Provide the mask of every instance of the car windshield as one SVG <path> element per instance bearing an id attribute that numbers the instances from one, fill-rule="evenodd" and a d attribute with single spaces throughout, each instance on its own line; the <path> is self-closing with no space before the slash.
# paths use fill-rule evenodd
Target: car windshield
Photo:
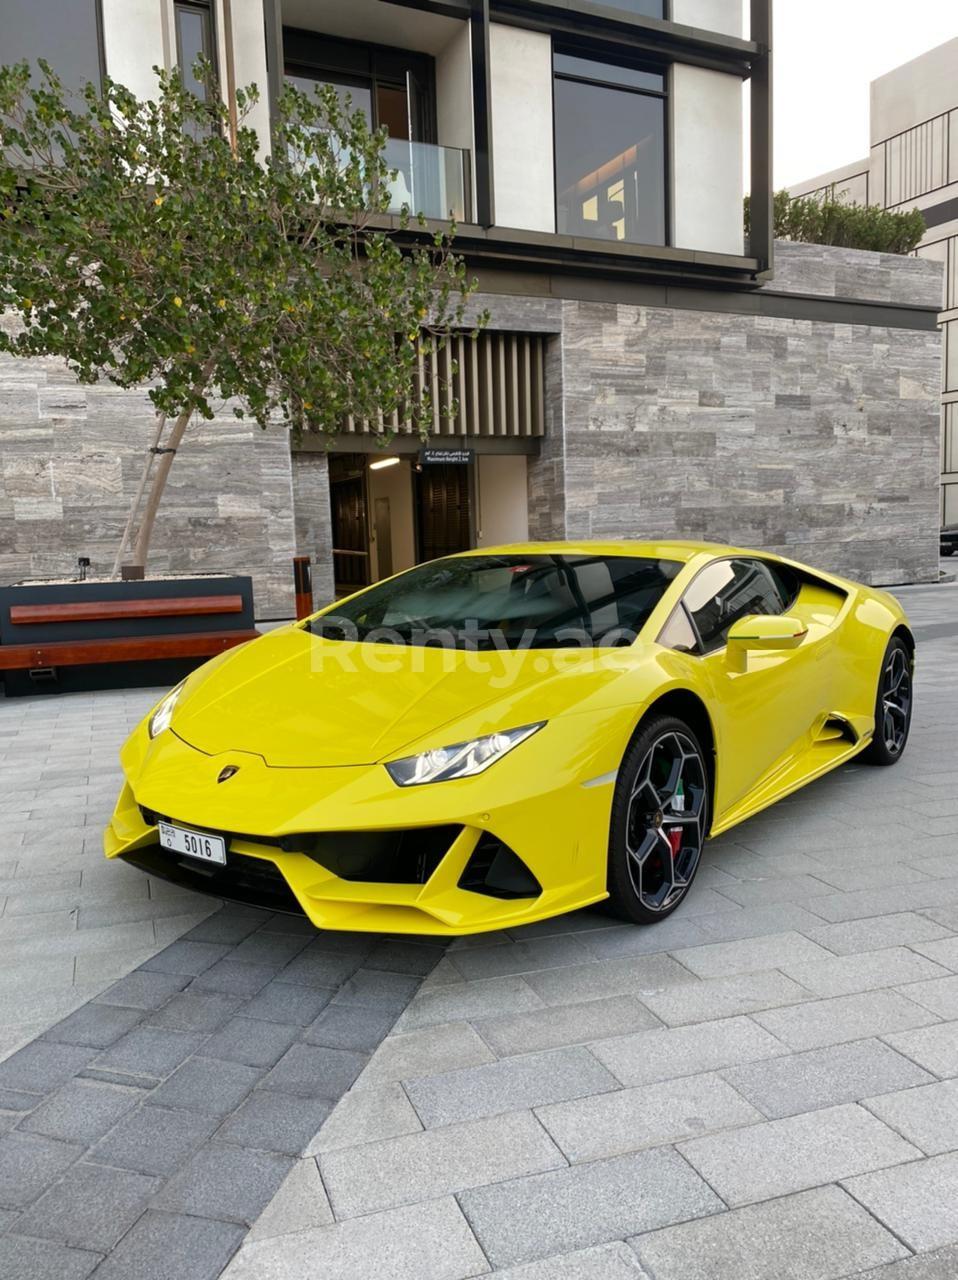
<path id="1" fill-rule="evenodd" d="M 683 566 L 678 562 L 648 557 L 591 555 L 506 554 L 448 558 L 414 568 L 392 580 L 374 586 L 307 624 L 311 633 L 328 639 L 463 648 L 503 648 L 605 647 L 632 644 L 671 581 Z"/>

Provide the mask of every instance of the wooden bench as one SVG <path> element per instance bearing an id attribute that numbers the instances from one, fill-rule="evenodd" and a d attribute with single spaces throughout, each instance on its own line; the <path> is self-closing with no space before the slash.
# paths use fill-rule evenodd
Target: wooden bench
<path id="1" fill-rule="evenodd" d="M 64 639 L 48 638 L 46 628 L 71 625 L 82 624 L 101 622 L 120 624 L 151 619 L 200 618 L 242 614 L 246 606 L 241 594 L 150 597 L 138 599 L 92 599 L 59 603 L 22 603 L 10 605 L 8 613 L 10 639 L 0 645 L 0 671 L 48 672 L 57 668 L 176 659 L 208 658 L 259 636 L 259 631 L 241 626 L 231 629 L 210 629 L 162 634 L 144 634 Z M 18 643 L 15 632 L 17 628 L 44 628 L 44 637 Z"/>

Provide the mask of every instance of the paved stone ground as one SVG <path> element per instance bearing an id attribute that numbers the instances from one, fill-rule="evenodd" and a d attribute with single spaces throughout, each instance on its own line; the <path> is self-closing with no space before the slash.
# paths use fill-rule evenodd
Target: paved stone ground
<path id="1" fill-rule="evenodd" d="M 456 942 L 444 954 L 422 942 L 307 934 L 297 922 L 199 900 L 102 861 L 98 837 L 118 784 L 114 749 L 152 696 L 150 692 L 0 703 L 6 839 L 0 850 L 6 906 L 0 918 L 0 1046 L 30 1042 L 0 1067 L 0 1277 L 70 1280 L 459 1280 L 495 1272 L 508 1280 L 800 1280 L 954 1280 L 958 1267 L 958 814 L 953 726 L 958 709 L 958 586 L 904 592 L 920 637 L 919 701 L 910 753 L 893 771 L 850 766 L 712 844 L 691 898 L 672 921 L 642 931 L 590 911 L 524 930 Z"/>
<path id="2" fill-rule="evenodd" d="M 903 591 L 921 639 L 917 712 L 908 756 L 891 771 L 850 765 L 712 844 L 692 895 L 672 920 L 650 929 L 624 927 L 593 911 L 513 932 L 454 942 L 329 1118 L 225 1273 L 226 1280 L 462 1280 L 494 1271 L 507 1280 L 827 1280 L 868 1274 L 871 1280 L 954 1280 L 958 1270 L 958 773 L 953 754 L 958 706 L 958 587 Z"/>

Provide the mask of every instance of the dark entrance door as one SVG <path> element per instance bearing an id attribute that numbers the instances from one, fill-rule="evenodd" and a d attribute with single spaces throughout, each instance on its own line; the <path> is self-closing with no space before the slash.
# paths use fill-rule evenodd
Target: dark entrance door
<path id="1" fill-rule="evenodd" d="M 365 457 L 361 455 L 334 455 L 329 458 L 329 474 L 335 587 L 338 594 L 347 594 L 369 583 L 369 555 L 365 466 Z"/>
<path id="2" fill-rule="evenodd" d="M 420 561 L 427 561 L 468 549 L 472 546 L 470 508 L 470 468 L 466 465 L 424 465 L 416 474 L 416 503 L 418 527 L 418 557 Z"/>

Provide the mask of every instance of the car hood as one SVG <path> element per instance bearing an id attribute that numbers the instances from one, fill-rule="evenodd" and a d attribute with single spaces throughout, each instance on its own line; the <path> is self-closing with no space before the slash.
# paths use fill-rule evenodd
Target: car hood
<path id="1" fill-rule="evenodd" d="M 611 664 L 593 662 L 591 653 L 563 652 L 558 665 L 541 650 L 471 653 L 430 648 L 329 641 L 292 626 L 271 633 L 216 660 L 192 676 L 173 718 L 173 731 L 190 745 L 211 756 L 231 751 L 255 752 L 273 767 L 328 767 L 369 764 L 397 755 L 407 745 L 440 733 L 433 746 L 459 740 L 441 733 L 445 725 L 470 736 L 548 718 L 582 703 L 634 665 L 634 650 L 615 650 Z"/>

